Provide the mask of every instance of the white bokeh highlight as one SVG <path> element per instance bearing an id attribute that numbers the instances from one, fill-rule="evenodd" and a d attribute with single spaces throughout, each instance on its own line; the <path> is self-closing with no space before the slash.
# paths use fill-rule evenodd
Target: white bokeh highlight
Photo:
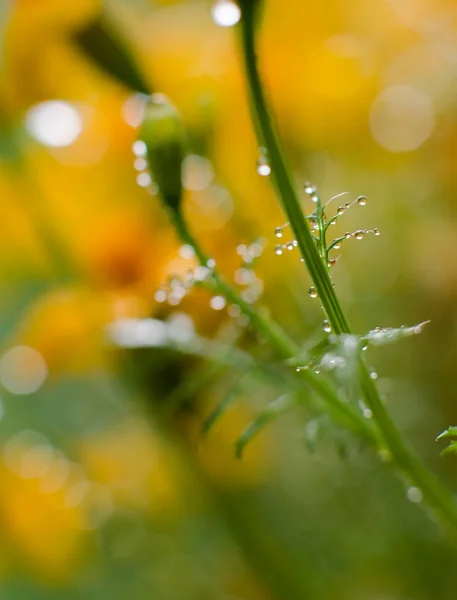
<path id="1" fill-rule="evenodd" d="M 81 133 L 83 129 L 83 121 L 82 116 L 76 107 L 69 103 L 61 100 L 49 100 L 36 105 L 30 108 L 27 113 L 25 119 L 27 131 L 37 141 L 43 145 L 52 148 L 62 148 L 67 147 L 74 143 Z"/>
<path id="2" fill-rule="evenodd" d="M 229 0 L 218 0 L 212 7 L 211 11 L 213 20 L 216 25 L 223 27 L 231 27 L 238 23 L 241 17 L 241 11 L 237 4 Z"/>

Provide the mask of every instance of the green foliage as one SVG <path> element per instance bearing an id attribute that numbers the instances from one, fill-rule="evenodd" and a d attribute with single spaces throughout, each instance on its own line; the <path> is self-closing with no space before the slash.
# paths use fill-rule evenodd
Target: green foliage
<path id="1" fill-rule="evenodd" d="M 176 110 L 164 97 L 155 95 L 147 106 L 139 141 L 145 144 L 148 163 L 162 199 L 181 240 L 193 248 L 195 256 L 208 275 L 206 283 L 238 308 L 256 330 L 269 342 L 280 357 L 296 367 L 304 384 L 319 394 L 330 414 L 345 422 L 352 431 L 385 455 L 409 483 L 420 490 L 421 497 L 453 536 L 457 534 L 457 509 L 450 493 L 415 457 L 389 415 L 375 384 L 376 374 L 367 369 L 361 352 L 371 346 L 385 345 L 420 333 L 427 321 L 413 327 L 377 328 L 362 336 L 353 335 L 339 300 L 329 271 L 338 261 L 329 254 L 350 238 L 361 241 L 368 232 L 379 236 L 379 229 L 361 229 L 327 242 L 327 231 L 354 204 L 365 206 L 367 197 L 361 196 L 337 208 L 336 214 L 328 219 L 325 212 L 329 204 L 342 194 L 323 204 L 315 186 L 310 183 L 305 183 L 305 192 L 317 208 L 311 215 L 304 214 L 275 129 L 258 70 L 254 33 L 258 3 L 243 0 L 241 24 L 242 54 L 254 121 L 264 160 L 268 160 L 269 171 L 279 200 L 295 238 L 291 244 L 298 248 L 313 283 L 309 291 L 310 298 L 318 297 L 325 315 L 324 330 L 328 335 L 303 355 L 298 346 L 278 324 L 244 300 L 237 291 L 223 280 L 190 232 L 180 210 L 181 194 L 181 165 L 184 155 L 184 136 L 181 120 Z M 236 454 L 240 458 L 246 445 L 269 423 L 296 406 L 298 394 L 285 393 L 268 405 L 241 435 L 236 445 Z M 229 393 L 207 419 L 203 431 L 208 430 L 234 400 L 235 395 Z M 331 376 L 337 387 L 322 382 L 322 370 Z M 281 255 L 283 246 L 277 246 L 276 253 Z"/>

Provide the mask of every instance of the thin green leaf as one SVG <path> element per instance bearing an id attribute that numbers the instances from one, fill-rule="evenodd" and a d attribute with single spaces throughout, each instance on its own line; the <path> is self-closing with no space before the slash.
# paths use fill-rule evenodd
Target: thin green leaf
<path id="1" fill-rule="evenodd" d="M 441 456 L 444 456 L 450 454 L 457 454 L 457 441 L 453 441 L 441 452 Z"/>
<path id="2" fill-rule="evenodd" d="M 122 36 L 103 12 L 83 30 L 79 31 L 75 37 L 75 41 L 82 51 L 103 71 L 124 85 L 142 94 L 151 94 L 151 87 L 143 76 L 134 56 Z"/>
<path id="3" fill-rule="evenodd" d="M 275 420 L 287 412 L 297 404 L 298 400 L 297 395 L 291 395 L 287 394 L 281 396 L 267 405 L 262 413 L 245 429 L 236 443 L 235 447 L 237 459 L 241 459 L 246 446 L 266 425 Z"/>
<path id="4" fill-rule="evenodd" d="M 201 431 L 203 435 L 207 434 L 209 431 L 219 419 L 230 407 L 236 400 L 240 396 L 241 390 L 241 384 L 239 383 L 232 387 L 224 396 L 205 420 L 202 426 L 202 431 Z"/>
<path id="5" fill-rule="evenodd" d="M 436 440 L 453 437 L 457 437 L 457 426 L 449 426 L 448 428 L 439 434 L 436 438 Z"/>
<path id="6" fill-rule="evenodd" d="M 380 328 L 372 330 L 361 338 L 362 342 L 365 342 L 372 346 L 376 346 L 389 344 L 411 336 L 420 334 L 424 328 L 430 321 L 425 321 L 417 325 L 411 327 L 391 328 Z"/>

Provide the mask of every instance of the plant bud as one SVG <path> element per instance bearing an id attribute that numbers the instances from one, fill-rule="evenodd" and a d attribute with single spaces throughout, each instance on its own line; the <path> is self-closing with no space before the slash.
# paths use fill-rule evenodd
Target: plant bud
<path id="1" fill-rule="evenodd" d="M 185 152 L 185 140 L 183 123 L 179 114 L 175 107 L 170 103 L 166 97 L 160 94 L 154 94 L 146 106 L 142 126 L 140 132 L 140 139 L 146 144 L 146 156 L 153 180 L 158 186 L 159 193 L 164 204 L 175 212 L 179 214 L 182 193 L 181 172 L 181 167 Z"/>

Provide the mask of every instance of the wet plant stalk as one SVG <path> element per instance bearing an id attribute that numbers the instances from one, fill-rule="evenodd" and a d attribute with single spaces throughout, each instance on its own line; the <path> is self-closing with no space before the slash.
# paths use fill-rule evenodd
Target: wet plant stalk
<path id="1" fill-rule="evenodd" d="M 316 248 L 303 213 L 285 160 L 283 151 L 271 119 L 270 112 L 258 71 L 254 29 L 258 10 L 260 6 L 259 0 L 242 0 L 240 4 L 242 9 L 241 28 L 241 44 L 245 75 L 249 92 L 251 108 L 260 144 L 267 149 L 273 183 L 280 202 L 294 233 L 299 248 L 332 328 L 335 334 L 347 334 L 351 333 L 347 319 L 342 309 L 327 269 Z M 365 365 L 360 358 L 359 372 L 361 387 L 365 403 L 372 410 L 374 420 L 393 461 L 409 482 L 420 489 L 423 495 L 424 503 L 430 507 L 436 517 L 444 526 L 453 538 L 457 541 L 457 509 L 449 490 L 439 482 L 431 471 L 421 465 L 405 444 L 381 400 L 375 384 L 371 378 Z"/>
<path id="2" fill-rule="evenodd" d="M 268 340 L 282 358 L 287 359 L 293 358 L 302 352 L 300 348 L 288 334 L 282 329 L 280 325 L 243 300 L 234 288 L 223 279 L 216 269 L 212 269 L 211 279 L 217 291 L 231 303 L 238 305 L 242 313 L 248 317 L 252 326 Z M 330 412 L 340 421 L 346 424 L 354 433 L 373 446 L 377 446 L 378 440 L 376 432 L 369 421 L 365 419 L 349 405 L 343 402 L 330 384 L 310 371 L 303 371 L 298 377 L 325 400 Z M 197 259 L 200 265 L 207 266 L 209 259 L 189 230 L 182 214 L 173 210 L 168 210 L 169 217 L 178 235 L 182 242 L 191 246 L 194 250 Z"/>

